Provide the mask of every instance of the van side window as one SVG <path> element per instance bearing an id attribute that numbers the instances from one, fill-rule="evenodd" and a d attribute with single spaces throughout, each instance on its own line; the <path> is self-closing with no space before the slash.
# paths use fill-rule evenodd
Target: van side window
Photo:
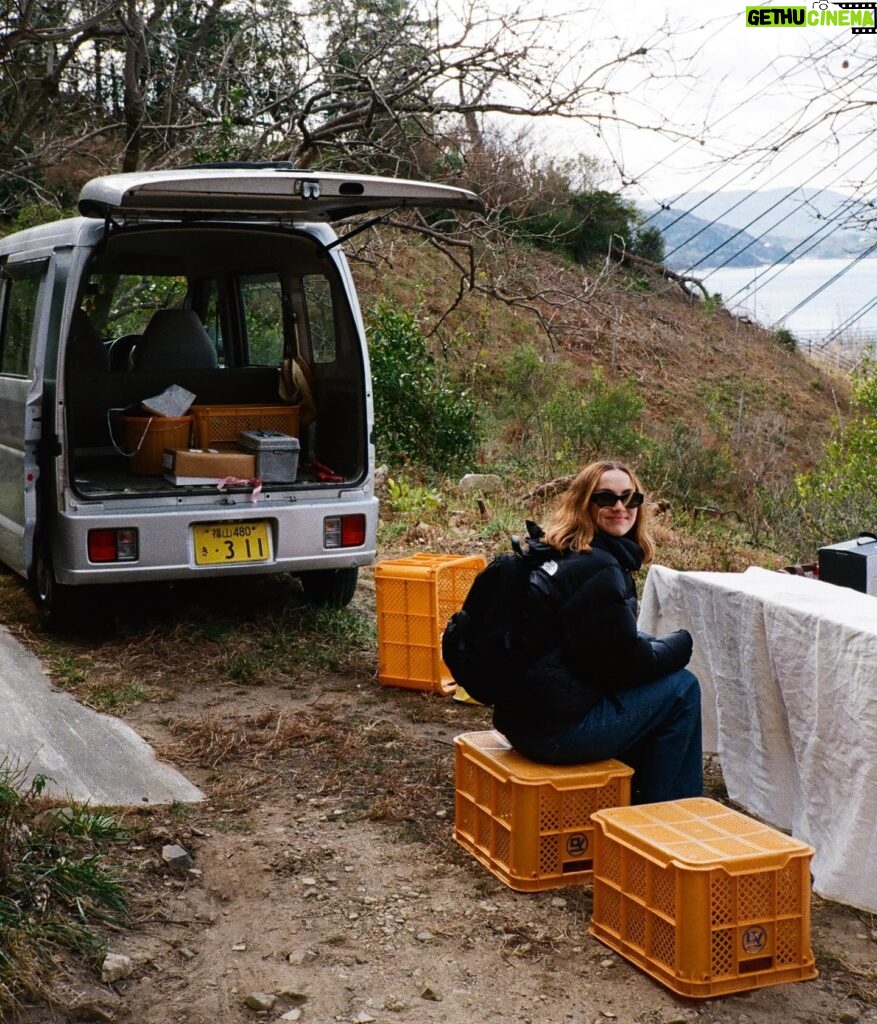
<path id="1" fill-rule="evenodd" d="M 335 363 L 337 356 L 337 345 L 331 284 L 327 278 L 321 275 L 308 275 L 302 278 L 302 289 L 307 315 L 313 363 L 318 364 Z"/>
<path id="2" fill-rule="evenodd" d="M 0 373 L 27 377 L 30 367 L 31 347 L 33 342 L 38 295 L 42 278 L 39 273 L 17 274 L 13 277 L 7 276 L 4 283 L 3 306 L 5 314 L 0 325 Z"/>
<path id="3" fill-rule="evenodd" d="M 187 295 L 188 285 L 187 279 L 180 275 L 150 275 L 103 273 L 91 275 L 89 283 L 88 311 L 104 337 L 110 338 L 133 334 L 142 334 L 155 312 L 167 308 L 182 308 Z"/>
<path id="4" fill-rule="evenodd" d="M 242 277 L 239 282 L 241 306 L 246 326 L 248 361 L 250 365 L 279 365 L 284 353 L 284 325 L 282 285 L 276 272 Z"/>
<path id="5" fill-rule="evenodd" d="M 217 352 L 217 366 L 226 366 L 225 341 L 222 323 L 220 300 L 218 284 L 215 280 L 210 279 L 203 284 L 203 305 L 204 309 L 202 319 L 206 330 Z"/>

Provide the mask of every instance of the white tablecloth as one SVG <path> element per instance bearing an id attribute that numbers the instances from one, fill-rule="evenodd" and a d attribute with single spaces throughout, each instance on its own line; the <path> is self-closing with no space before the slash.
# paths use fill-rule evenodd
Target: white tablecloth
<path id="1" fill-rule="evenodd" d="M 703 699 L 704 750 L 718 752 L 730 798 L 754 814 L 813 846 L 814 890 L 822 896 L 877 913 L 877 597 L 808 578 L 756 568 L 740 573 L 680 572 L 653 565 L 645 582 L 639 628 L 654 635 L 685 627 L 695 638 L 691 669 L 700 679 Z"/>

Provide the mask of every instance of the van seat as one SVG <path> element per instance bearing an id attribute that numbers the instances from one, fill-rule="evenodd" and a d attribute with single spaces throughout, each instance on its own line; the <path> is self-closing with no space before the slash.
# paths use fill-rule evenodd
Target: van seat
<path id="1" fill-rule="evenodd" d="M 199 317 L 192 309 L 164 309 L 155 312 L 146 327 L 142 339 L 134 348 L 132 360 L 134 370 L 153 370 L 214 369 L 218 364 L 216 350 Z"/>

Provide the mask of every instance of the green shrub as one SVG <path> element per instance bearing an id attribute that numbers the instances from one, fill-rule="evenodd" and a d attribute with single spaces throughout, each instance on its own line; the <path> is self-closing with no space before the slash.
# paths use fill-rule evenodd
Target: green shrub
<path id="1" fill-rule="evenodd" d="M 642 415 L 644 402 L 632 380 L 609 382 L 600 366 L 594 367 L 588 380 L 579 385 L 574 382 L 569 364 L 545 360 L 531 344 L 518 346 L 502 363 L 497 406 L 505 411 L 507 430 L 521 438 L 515 452 L 520 459 L 531 463 L 543 473 L 560 473 L 574 470 L 591 459 L 601 457 L 634 458 L 644 445 L 644 438 L 635 425 Z"/>
<path id="2" fill-rule="evenodd" d="M 631 250 L 633 254 L 656 263 L 662 263 L 666 252 L 665 241 L 659 228 L 652 226 L 636 229 Z"/>
<path id="3" fill-rule="evenodd" d="M 727 482 L 732 470 L 730 455 L 727 449 L 710 443 L 687 423 L 678 421 L 673 424 L 670 437 L 665 440 L 653 440 L 645 448 L 638 468 L 649 491 L 686 507 L 711 504 L 716 501 L 717 495 L 727 492 Z"/>
<path id="4" fill-rule="evenodd" d="M 442 507 L 443 503 L 442 494 L 436 489 L 423 485 L 413 484 L 401 478 L 397 479 L 388 478 L 386 487 L 387 493 L 387 504 L 392 511 L 399 514 L 418 517 Z"/>
<path id="5" fill-rule="evenodd" d="M 773 333 L 774 340 L 780 347 L 793 352 L 797 350 L 798 345 L 797 340 L 792 332 L 786 328 L 776 328 Z"/>
<path id="6" fill-rule="evenodd" d="M 595 256 L 605 256 L 611 243 L 630 246 L 634 237 L 637 214 L 634 206 L 613 193 L 598 189 L 577 190 L 569 182 L 567 193 L 559 203 L 554 196 L 534 198 L 513 226 L 519 233 L 529 238 L 541 248 L 570 254 L 578 262 L 583 263 Z"/>
<path id="7" fill-rule="evenodd" d="M 431 354 L 417 318 L 413 313 L 382 303 L 369 310 L 366 318 L 370 360 L 372 369 L 378 458 L 395 466 L 411 463 L 441 471 L 468 467 L 473 462 L 480 437 L 476 404 L 466 388 L 450 376 Z"/>
<path id="8" fill-rule="evenodd" d="M 853 395 L 855 411 L 845 423 L 838 423 L 821 459 L 813 469 L 797 476 L 794 487 L 779 496 L 762 496 L 766 511 L 781 518 L 775 521 L 790 538 L 801 557 L 811 556 L 820 545 L 854 537 L 864 530 L 873 531 L 877 522 L 877 363 L 867 359 L 853 377 Z"/>
<path id="9" fill-rule="evenodd" d="M 111 817 L 80 806 L 37 815 L 47 778 L 37 775 L 27 786 L 24 770 L 4 759 L 0 763 L 0 1020 L 13 1019 L 22 1001 L 44 997 L 65 954 L 76 954 L 96 966 L 107 945 L 98 929 L 107 924 L 117 926 L 125 920 L 126 890 L 120 876 L 105 867 L 99 844 L 126 840 L 127 834 Z"/>

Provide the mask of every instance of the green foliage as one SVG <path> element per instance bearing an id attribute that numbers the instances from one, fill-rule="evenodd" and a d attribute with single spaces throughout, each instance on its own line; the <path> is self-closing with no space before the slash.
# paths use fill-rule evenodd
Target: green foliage
<path id="1" fill-rule="evenodd" d="M 638 227 L 641 216 L 633 204 L 598 185 L 604 171 L 596 160 L 586 157 L 567 161 L 545 156 L 543 149 L 533 150 L 525 137 L 505 140 L 494 156 L 491 174 L 482 186 L 509 232 L 541 248 L 568 255 L 580 262 L 607 255 L 612 244 L 648 259 L 660 263 L 664 255 L 663 235 L 656 227 Z"/>
<path id="2" fill-rule="evenodd" d="M 705 314 L 712 315 L 723 308 L 723 299 L 721 294 L 717 292 L 708 294 L 703 301 L 702 309 Z"/>
<path id="3" fill-rule="evenodd" d="M 73 215 L 68 211 L 63 211 L 54 206 L 41 203 L 29 203 L 19 207 L 15 216 L 9 223 L 0 230 L 0 235 L 6 235 L 54 221 L 66 214 Z"/>
<path id="4" fill-rule="evenodd" d="M 434 510 L 443 506 L 443 500 L 441 493 L 433 488 L 425 486 L 412 484 L 402 478 L 396 479 L 388 478 L 387 483 L 387 504 L 393 512 L 408 515 L 419 516 L 425 512 Z"/>
<path id="5" fill-rule="evenodd" d="M 515 458 L 535 463 L 541 472 L 558 473 L 570 471 L 592 458 L 601 457 L 633 458 L 642 448 L 645 440 L 635 425 L 642 415 L 644 402 L 632 380 L 609 382 L 600 366 L 594 367 L 589 379 L 580 385 L 574 383 L 569 364 L 544 360 L 532 344 L 517 347 L 502 363 L 499 406 L 506 410 L 507 432 L 519 435 L 522 443 L 515 447 Z"/>
<path id="6" fill-rule="evenodd" d="M 799 475 L 796 480 L 795 494 L 786 496 L 787 502 L 796 512 L 803 540 L 808 535 L 813 547 L 849 538 L 864 530 L 873 530 L 877 524 L 877 362 L 868 358 L 853 376 L 853 396 L 856 408 L 846 423 L 839 425 L 826 447 L 824 456 L 813 470 Z"/>
<path id="7" fill-rule="evenodd" d="M 127 685 L 118 685 L 102 687 L 98 686 L 89 690 L 87 697 L 88 704 L 100 711 L 119 713 L 129 710 L 145 699 L 145 692 L 139 684 L 132 683 Z"/>
<path id="8" fill-rule="evenodd" d="M 651 491 L 685 507 L 709 504 L 724 490 L 732 470 L 730 454 L 726 447 L 711 444 L 687 423 L 678 420 L 672 426 L 670 438 L 660 441 L 652 441 L 645 447 L 638 466 Z"/>
<path id="9" fill-rule="evenodd" d="M 105 922 L 119 923 L 124 919 L 126 896 L 123 882 L 105 867 L 98 843 L 125 839 L 125 833 L 109 816 L 77 806 L 35 816 L 37 802 L 45 788 L 45 776 L 37 776 L 27 785 L 24 770 L 0 761 L 0 1017 L 6 1020 L 6 1011 L 14 1013 L 20 999 L 41 994 L 60 950 L 73 951 L 95 960 L 106 945 L 93 928 Z"/>
<path id="10" fill-rule="evenodd" d="M 776 328 L 773 333 L 774 340 L 779 346 L 793 352 L 797 350 L 798 345 L 797 340 L 792 332 L 785 328 Z"/>
<path id="11" fill-rule="evenodd" d="M 662 263 L 666 252 L 665 242 L 661 230 L 654 226 L 646 226 L 636 230 L 631 248 L 633 254 L 656 263 Z"/>
<path id="12" fill-rule="evenodd" d="M 369 310 L 366 317 L 370 360 L 372 369 L 378 458 L 396 466 L 410 463 L 442 471 L 464 467 L 473 462 L 479 439 L 479 424 L 475 402 L 465 387 L 450 377 L 445 366 L 440 366 L 429 350 L 418 320 L 413 313 L 382 303 Z"/>
<path id="13" fill-rule="evenodd" d="M 186 287 L 186 278 L 174 275 L 149 276 L 133 275 L 101 275 L 92 276 L 89 282 L 90 292 L 84 302 L 84 308 L 100 333 L 106 337 L 119 337 L 125 334 L 143 333 L 151 317 L 157 310 L 182 305 L 185 297 Z"/>
<path id="14" fill-rule="evenodd" d="M 576 191 L 570 183 L 562 202 L 556 202 L 553 196 L 537 195 L 517 224 L 518 230 L 542 248 L 570 254 L 577 262 L 586 262 L 594 256 L 605 256 L 611 244 L 628 245 L 633 237 L 637 214 L 634 206 L 613 193 L 603 190 Z"/>

